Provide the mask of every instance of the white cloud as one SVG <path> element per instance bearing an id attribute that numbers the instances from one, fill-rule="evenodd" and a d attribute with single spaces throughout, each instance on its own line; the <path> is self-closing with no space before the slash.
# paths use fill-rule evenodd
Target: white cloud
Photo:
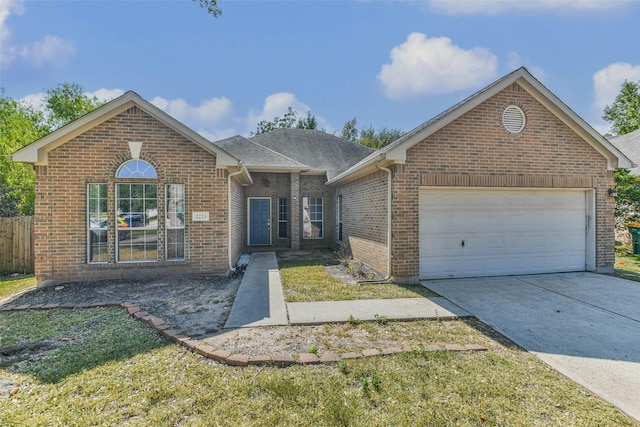
<path id="1" fill-rule="evenodd" d="M 6 23 L 9 17 L 13 14 L 19 15 L 24 13 L 23 0 L 0 0 L 0 47 L 0 69 L 6 68 L 17 59 L 21 59 L 36 68 L 59 67 L 65 64 L 75 53 L 75 48 L 73 43 L 58 36 L 52 35 L 46 35 L 42 39 L 29 44 L 13 44 L 11 38 L 11 32 Z"/>
<path id="2" fill-rule="evenodd" d="M 626 80 L 634 82 L 640 80 L 640 65 L 632 65 L 628 63 L 614 63 L 598 71 L 593 75 L 594 93 L 594 99 L 593 108 L 595 112 L 602 115 L 605 107 L 613 103 L 621 88 L 622 83 Z"/>
<path id="3" fill-rule="evenodd" d="M 298 100 L 294 94 L 287 92 L 279 92 L 268 96 L 265 100 L 261 112 L 251 109 L 246 117 L 245 122 L 249 131 L 255 131 L 258 123 L 264 120 L 270 121 L 277 117 L 282 117 L 288 111 L 288 107 L 292 107 L 298 114 L 300 118 L 306 117 L 307 112 L 311 112 L 311 114 L 315 116 L 319 129 L 323 129 L 329 132 L 334 131 L 325 118 L 313 113 L 312 109 L 306 104 Z"/>
<path id="4" fill-rule="evenodd" d="M 383 85 L 387 96 L 392 99 L 397 99 L 417 95 L 446 93 L 473 88 L 483 84 L 496 76 L 498 58 L 487 49 L 477 47 L 467 50 L 453 44 L 451 39 L 444 37 L 429 38 L 424 34 L 415 32 L 409 35 L 405 43 L 395 47 L 391 51 L 391 63 L 383 65 L 378 78 Z"/>
<path id="5" fill-rule="evenodd" d="M 231 115 L 233 109 L 231 101 L 225 97 L 217 98 L 212 98 L 202 101 L 199 106 L 193 106 L 189 104 L 184 100 L 180 98 L 172 100 L 168 100 L 161 97 L 156 97 L 150 102 L 178 120 L 190 126 L 206 126 L 222 122 Z"/>
<path id="6" fill-rule="evenodd" d="M 494 15 L 512 11 L 519 12 L 543 11 L 547 10 L 571 12 L 572 11 L 599 11 L 620 8 L 629 4 L 634 0 L 468 0 L 464 1 L 458 0 L 430 0 L 429 4 L 432 10 L 445 13 L 450 15 L 479 14 Z"/>
<path id="7" fill-rule="evenodd" d="M 523 66 L 527 68 L 537 79 L 541 81 L 545 81 L 547 76 L 545 70 L 535 65 L 527 58 L 522 58 L 519 53 L 515 51 L 510 51 L 512 52 L 508 52 L 507 65 L 510 70 L 514 70 L 518 68 Z"/>
<path id="8" fill-rule="evenodd" d="M 85 93 L 90 97 L 95 96 L 99 101 L 103 102 L 107 102 L 116 98 L 124 94 L 124 91 L 120 89 L 108 89 L 102 88 L 92 92 Z"/>

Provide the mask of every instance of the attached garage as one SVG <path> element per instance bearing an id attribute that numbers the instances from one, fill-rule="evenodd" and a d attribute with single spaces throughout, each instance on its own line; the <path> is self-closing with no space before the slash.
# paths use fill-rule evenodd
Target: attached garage
<path id="1" fill-rule="evenodd" d="M 347 194 L 355 188 L 364 193 L 357 200 L 344 197 L 345 217 L 343 229 L 350 242 L 354 257 L 387 267 L 382 271 L 398 282 L 417 283 L 424 279 L 512 275 L 579 271 L 612 272 L 614 264 L 615 193 L 614 170 L 634 166 L 628 158 L 578 116 L 525 69 L 521 68 L 502 78 L 431 119 L 371 155 L 328 183 L 338 186 L 337 194 Z M 385 218 L 363 232 L 357 227 L 379 218 Z M 386 203 L 370 203 L 386 193 Z M 354 225 L 354 218 L 363 219 Z"/>
<path id="2" fill-rule="evenodd" d="M 510 275 L 592 270 L 595 266 L 594 191 L 581 189 L 477 189 L 421 188 L 419 202 L 419 265 L 421 279 Z"/>

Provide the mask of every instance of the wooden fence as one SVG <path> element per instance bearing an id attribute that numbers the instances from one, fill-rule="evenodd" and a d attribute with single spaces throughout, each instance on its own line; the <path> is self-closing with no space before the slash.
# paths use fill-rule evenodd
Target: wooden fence
<path id="1" fill-rule="evenodd" d="M 24 273 L 34 273 L 34 268 L 35 260 L 33 248 L 34 240 L 33 217 L 30 216 L 26 217 L 0 218 L 0 274 Z"/>

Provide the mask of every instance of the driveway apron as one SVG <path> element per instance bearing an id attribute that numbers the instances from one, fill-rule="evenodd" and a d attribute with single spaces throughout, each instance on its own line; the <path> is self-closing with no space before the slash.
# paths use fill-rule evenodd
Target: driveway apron
<path id="1" fill-rule="evenodd" d="M 594 273 L 564 273 L 539 275 L 423 281 L 423 285 L 456 304 L 519 345 L 534 354 L 557 370 L 618 407 L 640 421 L 640 283 Z"/>

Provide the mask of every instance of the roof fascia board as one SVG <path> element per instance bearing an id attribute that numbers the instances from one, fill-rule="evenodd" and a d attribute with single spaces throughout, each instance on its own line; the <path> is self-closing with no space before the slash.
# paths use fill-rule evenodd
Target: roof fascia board
<path id="1" fill-rule="evenodd" d="M 378 155 L 361 165 L 356 169 L 349 173 L 346 172 L 339 175 L 328 181 L 326 184 L 334 186 L 342 185 L 380 170 L 376 165 L 377 164 L 382 167 L 388 167 L 397 164 L 402 164 L 404 161 L 393 159 L 385 159 L 385 157 Z"/>
<path id="2" fill-rule="evenodd" d="M 21 149 L 12 155 L 12 160 L 19 162 L 32 163 L 38 165 L 47 165 L 47 153 L 77 136 L 125 111 L 135 105 L 142 109 L 156 119 L 192 141 L 205 150 L 216 155 L 216 163 L 217 167 L 237 166 L 239 162 L 235 157 L 213 144 L 206 139 L 138 95 L 133 92 L 128 92 L 120 97 L 87 114 Z"/>

